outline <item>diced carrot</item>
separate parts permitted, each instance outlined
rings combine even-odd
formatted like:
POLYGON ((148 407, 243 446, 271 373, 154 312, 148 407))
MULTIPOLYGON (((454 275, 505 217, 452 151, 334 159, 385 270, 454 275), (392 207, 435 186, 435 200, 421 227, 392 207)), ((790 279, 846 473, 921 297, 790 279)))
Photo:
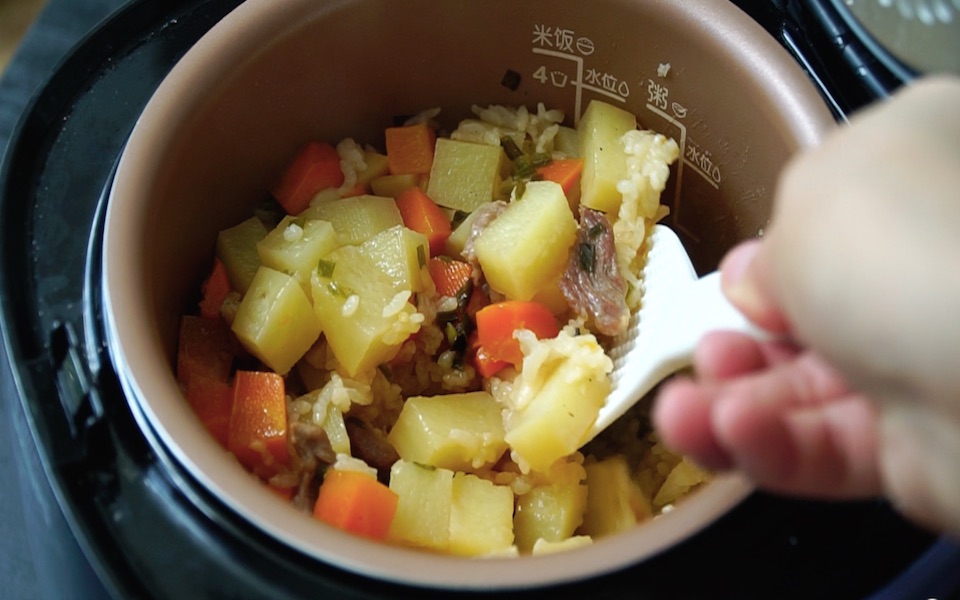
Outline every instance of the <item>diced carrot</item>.
POLYGON ((407 174, 414 174, 421 175, 429 173, 433 162, 436 133, 430 126, 424 123, 414 125, 386 128, 385 133, 385 144, 387 153, 389 170, 392 175, 407 174))
POLYGON ((223 447, 227 449, 230 422, 233 400, 233 387, 226 382, 201 375, 197 375, 190 378, 189 383, 186 387, 185 396, 201 422, 214 437, 223 447))
POLYGON ((233 401, 228 440, 228 448, 247 469, 264 479, 274 476, 291 459, 287 443, 287 419, 284 380, 280 375, 270 372, 240 370, 235 375, 233 389, 233 401))
POLYGON ((476 330, 469 335, 468 344, 468 352, 474 366, 480 376, 488 379, 511 364, 502 360, 496 360, 490 357, 489 352, 479 344, 476 330))
POLYGON ((210 273, 202 285, 201 291, 202 295, 199 307, 201 317, 214 319, 220 317, 220 309, 225 299, 231 290, 229 279, 224 264, 219 258, 215 257, 213 267, 210 273))
POLYGON ((418 187, 410 187, 396 197, 396 203, 405 226, 426 236, 429 243, 431 256, 439 255, 443 251, 444 246, 452 231, 450 221, 441 208, 418 187))
POLYGON ((398 500, 397 494, 387 486, 366 474, 354 471, 328 469, 319 490, 319 494, 314 507, 314 516, 318 519, 334 526, 358 535, 377 540, 382 540, 386 538, 396 511, 398 500))
POLYGON ((539 339, 555 337, 559 331, 555 318, 548 307, 537 302, 509 300, 488 305, 477 312, 476 321, 479 345, 487 352, 491 359, 505 361, 520 367, 523 357, 519 342, 512 336, 516 330, 525 329, 532 331, 539 339))
POLYGON ((234 356, 232 335, 226 322, 221 318, 210 319, 193 315, 183 315, 180 320, 177 361, 177 377, 182 386, 187 387, 194 376, 202 376, 225 383, 229 378, 234 356))
POLYGON ((469 263, 442 255, 435 257, 431 257, 428 262, 429 273, 439 295, 455 297, 470 280, 473 269, 469 263))
POLYGON ((560 184, 565 194, 572 205, 579 203, 580 193, 580 183, 583 166, 583 160, 579 158, 569 158, 567 159, 557 159, 552 161, 548 164, 537 169, 537 173, 545 180, 553 181, 560 184))
POLYGON ((311 200, 317 193, 325 189, 338 187, 343 184, 344 176, 341 168, 339 155, 333 146, 324 142, 309 142, 298 154, 286 169, 276 184, 272 187, 271 192, 288 214, 298 214, 308 207, 311 200))

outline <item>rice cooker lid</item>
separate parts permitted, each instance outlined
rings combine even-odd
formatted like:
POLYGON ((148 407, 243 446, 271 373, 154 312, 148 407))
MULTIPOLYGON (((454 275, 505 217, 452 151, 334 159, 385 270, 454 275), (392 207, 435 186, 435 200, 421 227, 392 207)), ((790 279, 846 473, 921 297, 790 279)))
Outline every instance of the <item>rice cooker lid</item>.
POLYGON ((960 0, 830 0, 836 10, 846 22, 848 26, 884 65, 900 78, 906 80, 919 73, 960 73, 960 0))

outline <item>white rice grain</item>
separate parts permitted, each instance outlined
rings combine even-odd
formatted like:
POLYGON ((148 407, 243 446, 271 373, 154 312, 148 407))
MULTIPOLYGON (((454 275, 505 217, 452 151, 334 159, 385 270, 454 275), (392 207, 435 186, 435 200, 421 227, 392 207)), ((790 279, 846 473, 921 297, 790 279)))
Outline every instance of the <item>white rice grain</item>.
POLYGON ((360 297, 356 294, 352 294, 347 299, 342 307, 341 312, 342 316, 347 318, 353 316, 358 310, 360 302, 360 297))
POLYGON ((293 243, 303 239, 304 229, 298 223, 291 223, 283 230, 283 237, 286 242, 293 243))

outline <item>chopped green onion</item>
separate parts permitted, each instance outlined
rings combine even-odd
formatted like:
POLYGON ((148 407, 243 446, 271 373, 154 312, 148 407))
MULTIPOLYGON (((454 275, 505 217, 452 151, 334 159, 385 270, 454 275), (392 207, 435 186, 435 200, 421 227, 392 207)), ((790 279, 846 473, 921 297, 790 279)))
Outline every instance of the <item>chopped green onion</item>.
POLYGON ((461 225, 466 219, 470 213, 466 211, 460 210, 456 210, 451 220, 451 229, 455 229, 461 225))
POLYGON ((515 189, 515 198, 519 200, 522 197, 526 190, 526 181, 521 179, 517 183, 515 189))
POLYGON ((550 155, 546 153, 540 152, 541 153, 536 153, 531 156, 531 162, 534 167, 540 167, 545 166, 551 163, 552 159, 550 155))
POLYGON ((334 262, 320 259, 318 263, 317 271, 321 277, 330 279, 333 275, 335 267, 336 266, 334 262))
POLYGON ((525 155, 522 155, 513 160, 513 170, 515 177, 522 178, 530 177, 535 171, 534 166, 529 156, 525 155))
POLYGON ((427 264, 426 249, 422 246, 417 246, 417 257, 419 268, 424 268, 427 264))
POLYGON ((459 334, 456 326, 452 322, 448 322, 445 326, 444 331, 445 336, 448 343, 452 345, 455 343, 459 334))
POLYGON ((513 139, 508 136, 501 137, 501 144, 509 160, 514 160, 523 155, 523 152, 513 139))
POLYGON ((355 293, 352 289, 339 283, 332 279, 328 284, 327 289, 334 295, 345 299, 348 298, 355 293))

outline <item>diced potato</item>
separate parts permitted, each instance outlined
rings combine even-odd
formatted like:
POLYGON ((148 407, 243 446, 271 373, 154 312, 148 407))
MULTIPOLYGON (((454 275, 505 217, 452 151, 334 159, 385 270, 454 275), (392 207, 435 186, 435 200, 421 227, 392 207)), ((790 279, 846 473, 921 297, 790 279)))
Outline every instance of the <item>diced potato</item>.
POLYGON ((463 251, 467 240, 471 232, 472 227, 478 213, 475 211, 467 214, 465 218, 455 227, 445 244, 445 253, 454 257, 459 257, 463 251))
POLYGON ((451 470, 429 467, 400 459, 392 466, 389 486, 398 496, 397 510, 390 528, 389 539, 399 543, 443 551, 449 547, 450 537, 450 522, 454 474, 451 470))
POLYGON ((312 277, 312 297, 317 320, 321 323, 327 343, 339 362, 351 377, 370 370, 395 356, 403 342, 419 328, 423 318, 409 301, 410 291, 398 289, 391 278, 380 270, 375 262, 356 246, 343 246, 324 258, 312 277))
POLYGON ((590 536, 582 535, 577 535, 558 542, 552 542, 540 539, 535 543, 531 552, 532 555, 542 555, 566 551, 592 544, 593 540, 590 536))
POLYGON ((709 478, 709 474, 688 459, 684 457, 669 473, 653 500, 655 506, 660 507, 674 502, 688 493, 691 489, 704 482, 709 478))
POLYGON ((315 205, 338 201, 341 197, 339 188, 327 188, 318 192, 311 200, 308 208, 301 212, 298 216, 305 219, 314 219, 316 214, 315 205))
POLYGON ((598 100, 592 100, 579 121, 577 129, 579 134, 580 154, 584 161, 581 183, 581 204, 616 216, 623 195, 617 190, 617 183, 627 176, 627 156, 621 140, 624 134, 637 128, 636 116, 623 109, 598 100))
POLYGON ((554 139, 554 150, 561 153, 570 158, 580 157, 579 134, 575 128, 564 126, 560 126, 554 139))
POLYGON ((608 374, 612 368, 612 362, 592 335, 571 336, 565 329, 556 338, 539 340, 530 332, 521 333, 520 338, 524 361, 519 375, 513 386, 512 397, 513 407, 505 413, 506 440, 512 451, 512 456, 524 470, 545 471, 559 459, 572 453, 582 446, 584 439, 605 401, 611 386, 608 374))
POLYGON ((431 281, 427 266, 429 256, 429 242, 424 235, 403 226, 395 226, 374 236, 360 245, 361 252, 370 258, 391 280, 398 290, 410 290, 414 292, 423 292, 431 281))
POLYGON ((428 396, 409 397, 388 436, 388 440, 403 459, 429 465, 470 472, 495 463, 507 448, 502 419, 502 407, 487 391, 428 396))
POLYGON ((569 308, 569 302, 559 286, 560 280, 562 273, 553 280, 547 283, 537 291, 532 299, 548 307, 552 314, 559 316, 565 313, 569 308))
POLYGON ((587 477, 587 504, 582 525, 579 532, 595 538, 632 529, 637 523, 650 517, 652 511, 638 484, 631 479, 629 467, 623 455, 615 455, 601 461, 586 465, 587 477))
POLYGON ((419 176, 414 174, 401 174, 399 175, 384 175, 373 179, 370 183, 371 189, 373 193, 379 196, 395 198, 408 189, 417 186, 419 182, 419 176))
POLYGON ((449 551, 453 554, 467 556, 483 556, 506 551, 512 546, 514 537, 513 526, 514 496, 509 487, 496 485, 492 482, 470 474, 456 473, 453 479, 450 519, 450 528, 449 551))
POLYGON ((560 185, 550 181, 535 181, 527 184, 523 196, 513 202, 492 222, 482 232, 474 242, 478 260, 491 287, 513 300, 530 300, 543 288, 556 280, 566 267, 571 249, 576 240, 577 223, 560 185))
POLYGON ((317 220, 306 220, 299 217, 287 216, 257 244, 257 251, 262 265, 295 277, 309 295, 311 273, 317 266, 319 259, 333 251, 338 245, 335 231, 329 222, 317 220))
POLYGON ((257 250, 257 243, 267 236, 267 229, 257 217, 252 217, 235 226, 219 232, 216 244, 216 255, 223 263, 233 289, 243 294, 247 291, 261 263, 257 250))
POLYGON ((514 518, 514 531, 517 545, 521 552, 530 553, 537 541, 560 542, 572 536, 582 522, 587 500, 587 486, 577 482, 564 482, 538 486, 517 498, 516 512, 514 518))
POLYGON ((369 184, 375 179, 387 174, 389 171, 388 160, 387 156, 371 148, 364 149, 364 161, 367 168, 360 170, 357 174, 357 179, 359 184, 369 184))
POLYGON ((321 332, 321 327, 308 298, 297 280, 288 275, 266 267, 260 267, 242 300, 232 325, 232 330, 245 348, 278 374, 285 375, 291 368, 317 340, 321 332))
POLYGON ((402 218, 393 198, 368 195, 361 195, 329 201, 312 203, 313 204, 299 215, 306 219, 320 219, 330 222, 337 234, 339 245, 356 245, 391 227, 403 224, 402 218))
POLYGON ((440 138, 436 142, 435 153, 426 194, 439 205, 449 208, 472 212, 479 206, 494 199, 500 186, 503 170, 508 163, 502 149, 498 146, 440 138))

